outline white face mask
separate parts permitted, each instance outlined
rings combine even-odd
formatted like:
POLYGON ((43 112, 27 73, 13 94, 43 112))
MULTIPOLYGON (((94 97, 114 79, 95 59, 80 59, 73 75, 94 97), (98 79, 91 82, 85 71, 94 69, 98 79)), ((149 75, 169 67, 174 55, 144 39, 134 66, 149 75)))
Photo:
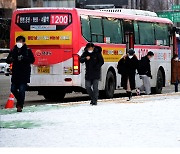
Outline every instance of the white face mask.
POLYGON ((22 48, 23 44, 18 42, 16 44, 18 48, 22 48))
POLYGON ((89 53, 92 53, 94 51, 92 50, 88 50, 89 53))
POLYGON ((175 57, 175 61, 178 61, 179 60, 178 56, 176 59, 175 57))
POLYGON ((131 59, 134 57, 129 55, 128 57, 131 59))

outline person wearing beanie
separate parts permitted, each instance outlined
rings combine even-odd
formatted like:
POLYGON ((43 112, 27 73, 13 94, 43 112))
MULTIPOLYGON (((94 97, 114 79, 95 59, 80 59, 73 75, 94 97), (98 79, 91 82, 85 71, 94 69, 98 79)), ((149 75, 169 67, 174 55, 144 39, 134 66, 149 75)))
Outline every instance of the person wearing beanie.
POLYGON ((81 55, 80 60, 81 63, 85 63, 86 67, 85 82, 86 89, 91 99, 90 105, 97 105, 97 102, 99 94, 98 86, 100 78, 101 72, 101 68, 104 63, 104 60, 102 56, 102 48, 99 46, 97 46, 92 43, 87 43, 85 48, 84 49, 84 53, 81 55))
POLYGON ((28 47, 25 42, 25 37, 23 36, 18 36, 16 39, 16 44, 12 50, 9 54, 6 60, 6 61, 8 64, 12 64, 12 70, 11 87, 11 91, 15 97, 17 101, 16 108, 17 108, 17 112, 22 112, 23 106, 24 106, 25 96, 25 92, 27 88, 27 83, 30 83, 31 67, 31 63, 32 65, 35 61, 35 58, 32 51, 28 47))
POLYGON ((118 73, 121 74, 121 85, 126 91, 127 95, 129 99, 127 100, 131 100, 132 96, 132 90, 136 89, 135 82, 135 77, 136 71, 138 67, 138 60, 136 54, 135 56, 135 51, 133 49, 129 49, 127 53, 124 57, 122 57, 118 63, 118 73))
POLYGON ((151 94, 151 90, 150 79, 149 81, 150 77, 152 80, 151 68, 150 64, 150 60, 153 58, 154 54, 152 51, 149 51, 146 56, 142 57, 140 61, 139 62, 138 72, 140 77, 141 80, 142 78, 143 84, 139 89, 140 91, 139 93, 143 91, 145 91, 146 96, 147 95, 151 94))

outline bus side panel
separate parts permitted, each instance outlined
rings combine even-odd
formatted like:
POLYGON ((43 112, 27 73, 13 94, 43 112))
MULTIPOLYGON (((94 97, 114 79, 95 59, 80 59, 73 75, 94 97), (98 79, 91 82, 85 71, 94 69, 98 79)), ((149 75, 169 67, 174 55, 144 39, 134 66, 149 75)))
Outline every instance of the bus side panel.
MULTIPOLYGON (((81 23, 80 18, 76 9, 75 12, 74 10, 72 14, 73 22, 73 31, 72 29, 73 33, 72 35, 73 41, 73 45, 72 58, 73 56, 74 55, 78 55, 80 57, 82 53, 83 48, 82 47, 83 42, 81 38, 82 37, 81 34, 81 23)), ((73 86, 75 86, 85 88, 85 86, 82 86, 82 83, 84 78, 82 78, 82 73, 83 75, 84 71, 82 71, 82 66, 83 65, 79 64, 80 67, 79 70, 80 73, 75 75, 73 75, 73 84, 74 82, 73 86)), ((72 67, 74 67, 73 64, 72 62, 72 67)), ((84 43, 85 45, 85 42, 84 43)), ((80 64, 80 61, 79 62, 80 64)))
MULTIPOLYGON (((166 47, 165 48, 161 47, 157 47, 153 48, 152 47, 144 46, 138 47, 140 46, 135 46, 136 56, 137 54, 138 59, 142 59, 140 58, 144 56, 149 52, 147 51, 152 51, 154 54, 154 56, 150 63, 151 67, 151 71, 153 79, 152 77, 151 81, 150 79, 151 87, 156 87, 157 79, 157 74, 159 69, 163 69, 165 77, 165 85, 169 85, 170 80, 171 76, 171 52, 170 48, 166 47)), ((139 79, 139 75, 137 75, 136 78, 136 86, 139 87, 142 85, 142 80, 139 79)))
MULTIPOLYGON (((118 62, 122 57, 125 53, 125 46, 123 45, 109 45, 95 44, 102 47, 102 55, 104 59, 104 64, 101 68, 101 76, 99 84, 99 90, 105 90, 106 79, 108 71, 112 71, 116 80, 116 89, 119 89, 121 84, 120 81, 121 75, 118 74, 117 70, 117 66, 118 62)), ((81 85, 84 89, 85 87, 85 64, 81 64, 81 75, 82 81, 81 85)), ((85 46, 80 49, 79 55, 82 55, 85 46)))

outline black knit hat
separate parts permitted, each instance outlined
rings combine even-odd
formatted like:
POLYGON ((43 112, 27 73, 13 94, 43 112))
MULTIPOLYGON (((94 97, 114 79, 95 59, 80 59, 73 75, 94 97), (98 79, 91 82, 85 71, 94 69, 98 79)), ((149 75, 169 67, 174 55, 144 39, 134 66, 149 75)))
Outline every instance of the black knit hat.
POLYGON ((129 49, 128 52, 128 54, 132 56, 133 54, 134 56, 135 51, 133 49, 129 49))
POLYGON ((94 47, 94 44, 91 42, 86 44, 86 48, 94 47))
POLYGON ((154 56, 154 53, 151 51, 149 51, 147 55, 152 56, 154 56))

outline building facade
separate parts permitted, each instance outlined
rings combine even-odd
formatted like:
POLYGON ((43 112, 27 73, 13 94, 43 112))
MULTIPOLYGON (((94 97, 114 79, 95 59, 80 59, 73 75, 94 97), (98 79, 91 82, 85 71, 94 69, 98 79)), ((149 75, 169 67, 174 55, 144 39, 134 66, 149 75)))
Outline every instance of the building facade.
POLYGON ((28 7, 70 7, 87 8, 94 9, 102 7, 103 8, 111 7, 122 8, 138 8, 140 4, 140 0, 17 0, 17 8, 28 7))
POLYGON ((75 4, 76 0, 29 0, 29 2, 32 8, 33 7, 75 7, 75 4))
POLYGON ((16 9, 16 0, 0 0, 0 18, 10 18, 13 11, 14 10, 16 9))
POLYGON ((31 0, 16 0, 17 2, 17 6, 15 7, 20 8, 27 8, 31 7, 31 0))

